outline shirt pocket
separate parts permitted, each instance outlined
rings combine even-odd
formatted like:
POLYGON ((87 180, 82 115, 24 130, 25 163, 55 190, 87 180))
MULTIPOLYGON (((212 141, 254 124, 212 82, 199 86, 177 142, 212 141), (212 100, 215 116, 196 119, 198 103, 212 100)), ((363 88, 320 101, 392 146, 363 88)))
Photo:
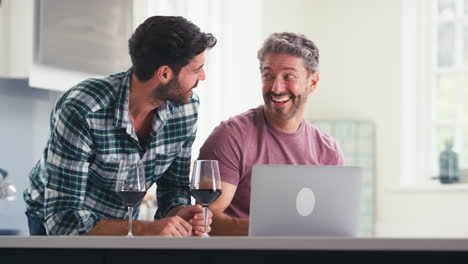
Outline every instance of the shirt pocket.
POLYGON ((154 162, 153 170, 155 171, 151 173, 151 174, 158 178, 166 172, 168 168, 169 168, 176 158, 178 152, 166 153, 161 153, 155 152, 153 156, 153 158, 152 162, 154 162))
POLYGON ((154 148, 154 152, 158 155, 174 156, 181 151, 182 147, 182 146, 184 142, 174 142, 172 143, 159 145, 154 148))
POLYGON ((138 153, 133 153, 131 154, 122 154, 124 155, 112 154, 98 155, 90 165, 89 169, 89 173, 90 177, 94 178, 103 185, 110 186, 114 185, 116 180, 117 172, 118 174, 119 166, 121 161, 130 162, 134 160, 135 164, 139 158, 138 153))

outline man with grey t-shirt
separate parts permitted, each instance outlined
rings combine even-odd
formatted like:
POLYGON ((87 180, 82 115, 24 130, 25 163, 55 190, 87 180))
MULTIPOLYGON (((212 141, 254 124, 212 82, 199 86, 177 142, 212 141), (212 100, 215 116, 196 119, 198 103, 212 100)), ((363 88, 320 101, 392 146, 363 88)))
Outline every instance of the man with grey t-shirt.
POLYGON ((252 167, 256 164, 287 164, 310 165, 343 165, 343 155, 335 139, 323 133, 303 119, 308 95, 314 91, 319 80, 318 66, 319 60, 319 52, 317 46, 302 34, 286 33, 275 33, 268 37, 258 53, 263 87, 262 91, 265 104, 223 122, 213 131, 200 150, 199 159, 213 159, 219 161, 220 171, 223 187, 222 195, 209 207, 213 211, 212 235, 248 235, 248 224, 252 167))

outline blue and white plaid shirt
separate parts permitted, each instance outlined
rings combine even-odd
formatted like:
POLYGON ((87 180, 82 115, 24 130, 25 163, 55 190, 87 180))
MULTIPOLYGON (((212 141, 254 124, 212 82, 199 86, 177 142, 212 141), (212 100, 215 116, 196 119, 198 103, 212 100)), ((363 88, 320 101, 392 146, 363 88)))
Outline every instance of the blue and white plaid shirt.
POLYGON ((27 210, 42 217, 48 235, 79 235, 86 234, 102 219, 122 219, 126 216, 127 206, 115 193, 116 176, 120 159, 135 163, 140 159, 144 162, 147 188, 156 182, 158 207, 156 218, 164 217, 169 210, 177 206, 190 204, 189 175, 192 145, 195 139, 199 101, 197 96, 193 94, 188 104, 175 104, 168 101, 156 109, 150 139, 146 148, 141 147, 129 117, 129 88, 132 72, 131 70, 99 79, 95 78, 83 81, 65 93, 57 102, 51 114, 50 136, 43 156, 29 174, 30 185, 24 192, 27 210))

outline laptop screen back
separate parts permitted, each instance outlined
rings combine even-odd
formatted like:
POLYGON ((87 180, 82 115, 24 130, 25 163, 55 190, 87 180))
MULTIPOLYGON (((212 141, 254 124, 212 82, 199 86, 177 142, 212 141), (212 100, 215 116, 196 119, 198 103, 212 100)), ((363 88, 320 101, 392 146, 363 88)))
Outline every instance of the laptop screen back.
POLYGON ((357 236, 359 231, 360 199, 362 172, 361 168, 352 166, 320 166, 298 165, 254 165, 252 172, 252 178, 250 210, 249 236, 357 236))

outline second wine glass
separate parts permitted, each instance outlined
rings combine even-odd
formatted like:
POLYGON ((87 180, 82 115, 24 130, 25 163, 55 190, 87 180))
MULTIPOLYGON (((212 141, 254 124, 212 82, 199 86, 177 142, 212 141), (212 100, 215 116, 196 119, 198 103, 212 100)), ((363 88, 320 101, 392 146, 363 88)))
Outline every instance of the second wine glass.
POLYGON ((137 205, 144 196, 146 192, 146 181, 143 162, 141 160, 136 163, 130 164, 125 161, 120 161, 117 177, 116 187, 116 191, 120 198, 126 203, 128 210, 128 219, 129 223, 128 228, 128 232, 127 236, 132 238, 133 234, 132 231, 133 209, 135 205, 137 205))
POLYGON ((191 191, 191 195, 195 198, 198 203, 201 204, 204 210, 204 225, 205 229, 204 232, 203 237, 208 237, 207 228, 207 224, 208 208, 220 195, 222 191, 219 169, 217 160, 195 160, 193 168, 191 178, 191 183, 190 187, 191 191))

